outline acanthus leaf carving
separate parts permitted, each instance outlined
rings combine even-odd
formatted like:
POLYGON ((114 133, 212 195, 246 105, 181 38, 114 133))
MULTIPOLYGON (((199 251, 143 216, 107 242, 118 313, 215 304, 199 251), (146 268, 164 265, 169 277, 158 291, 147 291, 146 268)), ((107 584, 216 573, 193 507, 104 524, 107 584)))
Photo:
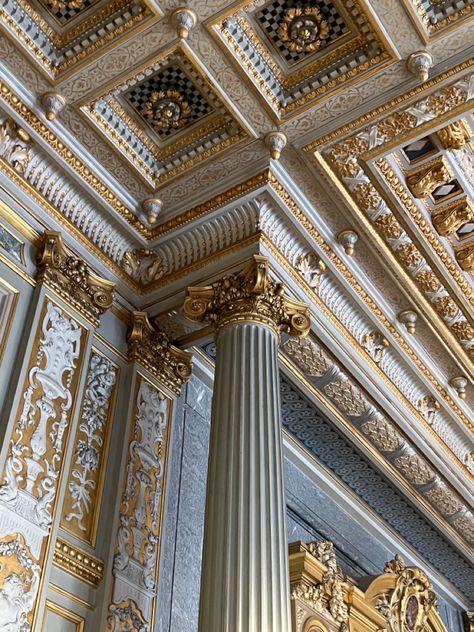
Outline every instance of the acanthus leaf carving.
POLYGON ((138 248, 140 249, 130 250, 124 253, 121 264, 125 272, 135 280, 146 285, 161 278, 165 272, 161 258, 154 252, 147 248, 138 248))
POLYGON ((178 395, 183 384, 192 376, 192 355, 173 346, 165 333, 154 328, 151 324, 146 313, 137 311, 132 313, 132 324, 128 335, 129 351, 129 359, 138 361, 165 385, 178 395))
POLYGON ((262 323, 270 327, 278 333, 282 331, 295 336, 304 336, 309 332, 310 324, 307 305, 286 296, 282 284, 272 280, 269 273, 268 259, 264 256, 254 255, 247 266, 240 272, 229 275, 207 287, 188 287, 188 295, 184 304, 184 313, 191 320, 199 322, 210 322, 218 329, 232 323, 249 321, 262 323))
POLYGON ((6 118, 0 125, 0 156, 7 162, 20 174, 24 173, 31 158, 31 152, 30 148, 31 142, 29 135, 10 118, 6 118))
POLYGON ((92 321, 94 325, 98 325, 100 315, 110 308, 113 302, 113 295, 115 284, 101 277, 93 272, 84 261, 75 256, 68 253, 65 247, 60 233, 53 231, 45 231, 42 248, 38 255, 38 261, 39 271, 38 280, 50 285, 56 292, 68 301, 72 302, 75 307, 92 321))

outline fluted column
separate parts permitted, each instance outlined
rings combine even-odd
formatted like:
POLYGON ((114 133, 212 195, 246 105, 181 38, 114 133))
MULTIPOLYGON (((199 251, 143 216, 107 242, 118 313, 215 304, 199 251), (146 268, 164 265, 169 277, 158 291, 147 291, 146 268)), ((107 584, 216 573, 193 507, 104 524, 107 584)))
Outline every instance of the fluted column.
POLYGON ((309 329, 307 307, 284 296, 282 286, 270 280, 266 257, 255 256, 244 271, 205 288, 190 288, 184 311, 191 319, 215 323, 217 335, 217 350, 212 417, 200 607, 200 632, 289 632, 291 628, 284 492, 283 485, 278 366, 278 341, 281 330, 296 335, 304 335, 309 329))

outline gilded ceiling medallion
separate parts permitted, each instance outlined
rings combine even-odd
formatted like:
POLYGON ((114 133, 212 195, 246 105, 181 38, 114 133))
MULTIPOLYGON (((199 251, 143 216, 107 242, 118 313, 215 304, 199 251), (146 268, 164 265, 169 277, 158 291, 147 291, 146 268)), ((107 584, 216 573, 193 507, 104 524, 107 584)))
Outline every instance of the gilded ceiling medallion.
POLYGON ((290 52, 301 53, 307 53, 317 51, 329 33, 329 27, 318 9, 313 7, 306 7, 302 8, 294 8, 288 9, 279 28, 278 32, 282 40, 290 52))
POLYGON ((48 0, 47 5, 52 9, 56 11, 75 10, 79 10, 83 8, 85 4, 85 0, 48 0))
POLYGON ((174 90, 167 90, 165 91, 154 91, 151 95, 149 100, 144 107, 144 114, 147 119, 155 127, 161 130, 178 129, 186 125, 191 114, 191 108, 178 91, 174 90))

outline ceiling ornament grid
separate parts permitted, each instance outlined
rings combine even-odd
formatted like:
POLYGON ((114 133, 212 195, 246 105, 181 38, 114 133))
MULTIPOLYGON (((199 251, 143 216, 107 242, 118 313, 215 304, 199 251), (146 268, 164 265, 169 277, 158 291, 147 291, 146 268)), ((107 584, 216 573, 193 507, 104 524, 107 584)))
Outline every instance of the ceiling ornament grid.
MULTIPOLYGON (((471 74, 438 92, 384 117, 367 126, 367 120, 375 119, 375 113, 364 117, 357 132, 340 140, 335 137, 344 135, 346 128, 310 144, 305 150, 312 153, 328 175, 348 193, 362 215, 394 254, 399 264, 407 273, 436 312, 434 301, 439 298, 439 292, 452 299, 456 306, 456 314, 451 314, 442 320, 461 346, 470 356, 474 358, 474 332, 470 323, 470 309, 464 308, 464 299, 474 305, 474 293, 471 283, 448 254, 439 238, 430 226, 416 204, 408 204, 405 198, 403 208, 417 224, 417 230, 423 235, 414 237, 406 232, 406 223, 402 226, 378 188, 374 186, 375 177, 371 167, 379 155, 392 148, 406 145, 432 126, 439 126, 444 121, 449 122, 471 107, 474 96, 474 75, 471 74), (417 244, 425 240, 429 241, 433 251, 438 255, 440 264, 448 274, 448 283, 431 268, 426 257, 417 244), (425 284, 425 273, 432 273, 439 279, 440 289, 436 295, 425 284)), ((384 165, 382 159, 375 164, 382 170, 384 165)), ((358 121, 350 125, 356 128, 358 121)), ((393 189, 396 184, 392 176, 393 189)))
POLYGON ((52 78, 63 78, 66 72, 74 67, 81 61, 87 62, 106 45, 125 35, 135 33, 138 26, 143 27, 158 19, 151 11, 144 0, 78 0, 74 2, 63 0, 42 1, 38 0, 6 0, 0 12, 0 23, 27 51, 45 72, 52 78))
POLYGON ((215 91, 208 77, 191 57, 187 49, 179 45, 159 59, 134 71, 104 93, 92 96, 89 101, 81 106, 81 111, 99 130, 131 163, 146 180, 155 188, 176 175, 248 136, 246 131, 215 91))
POLYGON ((388 43, 364 0, 321 0, 316 3, 298 3, 285 0, 273 0, 262 7, 248 6, 244 2, 231 13, 221 16, 209 24, 210 31, 230 53, 240 72, 244 71, 276 120, 291 118, 299 112, 335 90, 343 83, 346 88, 348 80, 355 81, 395 61, 395 54, 388 43))
POLYGON ((474 0, 403 0, 414 23, 425 42, 426 42, 445 33, 446 31, 458 26, 460 22, 470 17, 474 14, 474 0))
POLYGON ((470 565, 432 526, 425 517, 403 498, 399 491, 392 486, 347 440, 343 435, 333 427, 284 377, 280 389, 282 405, 282 423, 285 429, 299 440, 309 451, 363 500, 373 510, 380 516, 420 554, 470 599, 474 594, 474 581, 470 565))

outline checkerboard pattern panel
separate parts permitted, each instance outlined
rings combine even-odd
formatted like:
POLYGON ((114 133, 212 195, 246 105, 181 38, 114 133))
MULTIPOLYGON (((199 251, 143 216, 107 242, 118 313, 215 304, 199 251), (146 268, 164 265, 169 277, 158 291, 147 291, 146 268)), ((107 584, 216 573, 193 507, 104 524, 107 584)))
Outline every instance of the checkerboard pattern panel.
POLYGON ((285 44, 281 39, 278 33, 279 28, 288 10, 292 8, 303 8, 307 6, 313 8, 318 8, 323 18, 327 23, 329 28, 329 35, 322 41, 320 51, 332 43, 333 41, 349 32, 348 28, 333 2, 329 0, 320 0, 317 2, 303 2, 296 0, 274 0, 254 14, 254 18, 269 38, 277 52, 280 54, 288 65, 294 64, 314 53, 308 52, 297 53, 289 51, 285 44))
POLYGON ((48 0, 40 0, 41 3, 47 11, 53 15, 61 24, 65 24, 90 7, 95 4, 99 4, 100 0, 85 0, 76 8, 70 5, 78 3, 73 3, 67 0, 63 0, 58 8, 55 8, 53 3, 48 0))
POLYGON ((453 15, 467 7, 474 5, 474 0, 443 0, 436 2, 433 0, 421 0, 421 8, 428 18, 430 22, 434 25, 448 17, 453 15))
MULTIPOLYGON (((173 64, 161 69, 156 73, 142 82, 136 85, 126 93, 124 94, 124 98, 135 111, 150 124, 144 113, 145 105, 149 100, 153 92, 160 91, 174 90, 178 92, 189 105, 191 109, 191 113, 187 120, 186 127, 213 111, 213 107, 207 100, 194 83, 187 75, 181 67, 173 64)), ((173 128, 165 130, 154 128, 155 132, 162 138, 167 138, 183 129, 183 127, 178 130, 173 128)))

